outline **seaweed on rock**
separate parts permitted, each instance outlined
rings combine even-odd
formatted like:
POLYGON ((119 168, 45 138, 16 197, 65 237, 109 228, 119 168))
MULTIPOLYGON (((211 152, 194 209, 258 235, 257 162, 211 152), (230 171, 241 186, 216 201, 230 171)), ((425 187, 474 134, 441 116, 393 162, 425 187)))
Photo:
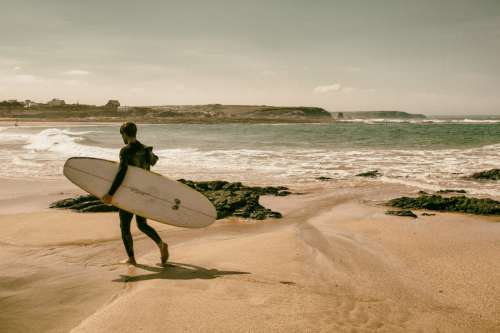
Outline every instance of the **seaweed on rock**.
POLYGON ((480 180, 500 180, 500 169, 490 169, 492 170, 487 170, 475 173, 465 178, 480 180))
POLYGON ((422 195, 418 197, 402 197, 393 199, 387 202, 388 206, 406 209, 425 209, 438 211, 459 212, 482 215, 500 215, 500 202, 489 198, 477 198, 461 196, 444 197, 440 195, 422 195))

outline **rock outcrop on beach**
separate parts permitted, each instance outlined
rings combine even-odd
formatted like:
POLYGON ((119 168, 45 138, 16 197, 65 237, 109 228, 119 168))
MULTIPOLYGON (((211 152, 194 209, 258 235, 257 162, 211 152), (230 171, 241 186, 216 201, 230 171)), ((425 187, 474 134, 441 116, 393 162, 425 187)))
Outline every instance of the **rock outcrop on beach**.
POLYGON ((383 175, 377 170, 370 170, 372 171, 363 172, 356 175, 357 176, 362 177, 366 177, 375 178, 383 175))
POLYGON ((281 213, 268 209, 259 204, 259 199, 260 195, 266 195, 285 196, 291 194, 286 187, 281 186, 275 187, 270 186, 264 187, 252 187, 246 186, 239 182, 215 181, 196 182, 182 179, 177 180, 204 194, 214 205, 217 211, 217 218, 221 219, 230 216, 236 216, 261 220, 269 217, 274 218, 282 218, 281 213))
POLYGON ((482 215, 500 215, 500 202, 492 199, 484 198, 486 199, 461 196, 444 197, 440 195, 421 195, 418 197, 402 197, 393 199, 385 203, 389 206, 405 209, 423 209, 439 211, 458 212, 482 215))
POLYGON ((467 191, 462 189, 444 189, 436 192, 438 194, 442 194, 459 193, 467 193, 467 191))
MULTIPOLYGON (((292 193, 287 188, 282 186, 252 187, 246 186, 239 182, 215 181, 204 181, 196 182, 188 180, 180 179, 178 181, 204 194, 214 205, 217 211, 217 218, 220 219, 230 216, 235 216, 260 220, 268 218, 282 218, 281 213, 268 209, 259 204, 259 196, 264 195, 286 196, 292 193)), ((102 203, 98 198, 92 195, 84 195, 76 197, 61 200, 51 204, 49 208, 62 208, 69 209, 84 213, 91 212, 103 212, 118 211, 116 207, 102 203)))
POLYGON ((320 177, 316 177, 315 179, 321 181, 329 181, 333 179, 333 178, 325 176, 318 176, 320 177))
POLYGON ((103 203, 100 199, 92 195, 82 195, 72 198, 68 198, 51 203, 50 208, 60 208, 69 209, 80 212, 84 213, 91 212, 107 212, 118 211, 118 208, 111 205, 107 205, 103 203))
POLYGON ((500 180, 500 169, 490 169, 492 170, 488 170, 479 172, 473 174, 468 177, 466 177, 470 179, 485 180, 500 180))
POLYGON ((389 210, 385 212, 386 215, 390 215, 408 217, 417 218, 417 215, 415 214, 410 210, 389 210))

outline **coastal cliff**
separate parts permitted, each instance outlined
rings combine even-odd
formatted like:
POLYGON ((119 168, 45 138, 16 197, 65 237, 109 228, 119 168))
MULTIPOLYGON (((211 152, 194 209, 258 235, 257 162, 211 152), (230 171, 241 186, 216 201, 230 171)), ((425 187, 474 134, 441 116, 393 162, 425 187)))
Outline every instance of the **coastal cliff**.
POLYGON ((351 111, 347 112, 336 112, 332 114, 338 119, 347 119, 345 120, 354 119, 424 119, 427 117, 422 114, 414 114, 401 111, 351 111))

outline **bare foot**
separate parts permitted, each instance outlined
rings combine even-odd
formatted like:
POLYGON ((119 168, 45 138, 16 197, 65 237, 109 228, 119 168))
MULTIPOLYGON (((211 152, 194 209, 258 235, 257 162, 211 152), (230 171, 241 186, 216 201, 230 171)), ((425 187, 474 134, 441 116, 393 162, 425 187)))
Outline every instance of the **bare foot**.
POLYGON ((161 254, 161 264, 164 265, 167 261, 169 257, 168 244, 161 242, 161 244, 159 246, 161 254))
POLYGON ((119 262, 125 264, 135 265, 137 264, 135 259, 134 257, 130 257, 130 258, 122 260, 122 261, 119 262))

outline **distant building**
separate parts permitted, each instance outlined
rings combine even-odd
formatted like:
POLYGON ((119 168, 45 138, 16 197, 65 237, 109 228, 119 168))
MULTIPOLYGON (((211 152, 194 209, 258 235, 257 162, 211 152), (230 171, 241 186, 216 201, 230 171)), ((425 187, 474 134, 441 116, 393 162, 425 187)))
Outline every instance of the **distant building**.
POLYGON ((25 100, 24 103, 24 108, 30 108, 34 106, 41 104, 36 102, 35 102, 31 100, 25 100))
POLYGON ((23 107, 23 103, 20 102, 15 99, 8 99, 10 100, 5 100, 0 102, 0 107, 5 108, 9 108, 7 109, 14 108, 18 108, 23 107))
POLYGON ((53 98, 53 99, 46 104, 49 106, 62 106, 66 105, 65 101, 60 99, 53 98))
POLYGON ((117 109, 118 112, 126 112, 130 110, 132 108, 129 106, 119 106, 117 109))
POLYGON ((120 107, 120 104, 118 100, 109 100, 105 105, 106 108, 108 108, 116 110, 120 107))

